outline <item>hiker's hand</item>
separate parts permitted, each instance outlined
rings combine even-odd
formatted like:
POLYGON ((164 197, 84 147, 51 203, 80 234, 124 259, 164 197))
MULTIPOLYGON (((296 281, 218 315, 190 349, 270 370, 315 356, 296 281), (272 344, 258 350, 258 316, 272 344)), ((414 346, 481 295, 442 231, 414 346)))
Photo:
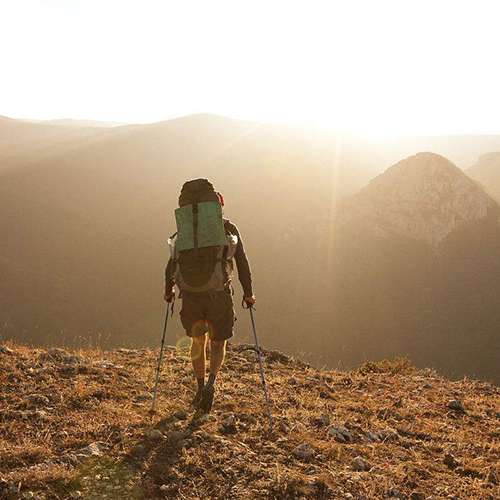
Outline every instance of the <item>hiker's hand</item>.
POLYGON ((173 301, 175 297, 175 291, 172 291, 170 294, 166 293, 165 292, 164 299, 165 301, 169 303, 173 301))
POLYGON ((250 305, 254 305, 256 301, 256 300, 255 296, 251 296, 249 297, 244 297, 244 301, 248 304, 250 305))

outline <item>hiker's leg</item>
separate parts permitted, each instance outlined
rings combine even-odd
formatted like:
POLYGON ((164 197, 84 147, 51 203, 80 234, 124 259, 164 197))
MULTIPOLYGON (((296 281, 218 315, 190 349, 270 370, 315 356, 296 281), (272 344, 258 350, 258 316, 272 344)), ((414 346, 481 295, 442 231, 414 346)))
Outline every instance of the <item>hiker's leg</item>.
POLYGON ((217 375, 224 360, 225 354, 226 341, 224 340, 220 341, 212 340, 210 342, 210 373, 208 381, 202 391, 201 398, 198 405, 199 409, 209 413, 212 407, 215 390, 214 382, 217 375))
POLYGON ((210 359, 210 379, 215 379, 223 363, 225 357, 226 345, 226 340, 219 341, 215 340, 210 340, 210 348, 211 352, 210 359))
POLYGON ((205 378, 206 364, 206 334, 205 334, 192 338, 190 353, 191 360, 193 368, 195 374, 197 379, 205 378))
POLYGON ((230 288, 220 292, 213 300, 209 302, 209 308, 207 314, 207 322, 209 330, 210 342, 210 379, 214 379, 218 373, 224 361, 227 340, 233 336, 233 329, 235 320, 234 307, 230 288))
POLYGON ((209 301, 207 299, 207 325, 209 330, 210 342, 210 373, 208 381, 203 390, 203 395, 198 408, 207 412, 211 411, 215 390, 214 381, 224 361, 227 340, 233 336, 233 328, 235 319, 231 291, 228 289, 219 293, 209 301))

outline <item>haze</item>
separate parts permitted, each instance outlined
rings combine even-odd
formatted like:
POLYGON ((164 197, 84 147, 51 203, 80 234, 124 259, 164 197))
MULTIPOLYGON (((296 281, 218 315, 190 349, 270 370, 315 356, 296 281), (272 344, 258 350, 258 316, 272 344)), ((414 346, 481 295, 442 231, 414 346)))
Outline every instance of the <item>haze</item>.
POLYGON ((113 1, 19 0, 0 4, 0 62, 4 76, 0 80, 0 113, 15 118, 57 119, 76 118, 135 123, 151 122, 201 112, 264 122, 298 122, 325 125, 360 134, 500 134, 499 72, 496 52, 499 45, 498 4, 492 1, 460 2, 335 1, 327 2, 277 2, 113 1))

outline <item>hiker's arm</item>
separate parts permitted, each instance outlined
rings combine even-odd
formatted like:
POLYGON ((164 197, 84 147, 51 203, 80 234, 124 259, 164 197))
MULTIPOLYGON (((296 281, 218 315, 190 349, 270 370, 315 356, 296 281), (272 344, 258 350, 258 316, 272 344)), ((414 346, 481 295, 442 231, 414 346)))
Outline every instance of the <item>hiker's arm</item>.
POLYGON ((172 265, 173 267, 172 259, 169 259, 165 272, 165 297, 164 295, 165 300, 169 302, 172 299, 175 292, 174 288, 174 284, 172 274, 172 265))
POLYGON ((251 270, 249 263, 240 234, 237 228, 233 225, 234 230, 234 234, 238 237, 238 241, 235 254, 234 256, 236 263, 238 271, 238 277, 243 289, 244 297, 253 297, 252 280, 251 270))

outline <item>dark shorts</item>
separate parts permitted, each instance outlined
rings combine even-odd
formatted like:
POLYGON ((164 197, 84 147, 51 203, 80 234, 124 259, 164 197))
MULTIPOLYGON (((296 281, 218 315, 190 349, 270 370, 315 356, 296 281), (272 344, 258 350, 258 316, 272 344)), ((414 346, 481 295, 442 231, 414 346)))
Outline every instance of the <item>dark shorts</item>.
POLYGON ((186 331, 187 336, 192 337, 198 337, 208 332, 210 340, 227 340, 233 336, 233 330, 235 319, 233 300, 231 291, 229 288, 221 292, 208 293, 210 292, 195 293, 183 292, 182 299, 182 309, 180 313, 181 322, 186 331))

